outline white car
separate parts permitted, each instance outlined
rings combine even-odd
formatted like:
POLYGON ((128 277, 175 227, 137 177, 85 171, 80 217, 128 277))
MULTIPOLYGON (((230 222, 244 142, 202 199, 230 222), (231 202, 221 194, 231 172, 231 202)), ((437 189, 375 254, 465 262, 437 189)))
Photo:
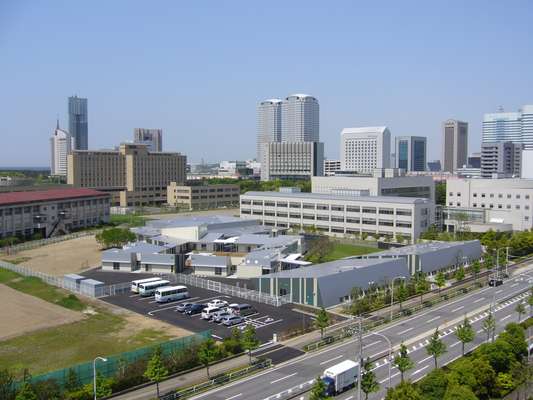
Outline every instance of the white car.
POLYGON ((218 308, 226 307, 228 304, 228 302, 223 300, 218 299, 214 299, 208 303, 208 307, 213 308, 217 307, 218 308))

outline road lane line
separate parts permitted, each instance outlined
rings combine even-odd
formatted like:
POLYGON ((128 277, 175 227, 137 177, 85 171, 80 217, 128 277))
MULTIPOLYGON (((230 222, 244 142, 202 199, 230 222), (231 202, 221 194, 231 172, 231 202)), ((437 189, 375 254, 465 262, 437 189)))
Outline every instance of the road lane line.
POLYGON ((504 290, 501 289, 497 291, 496 290, 495 294, 498 294, 502 292, 504 290))
POLYGON ((512 288, 520 284, 518 283, 516 283, 510 286, 512 288))
POLYGON ((452 348, 461 343, 462 342, 458 341, 450 345, 450 348, 452 348))
POLYGON ((418 364, 421 364, 428 360, 432 358, 434 356, 429 356, 419 361, 418 364))
POLYGON ((412 373, 412 375, 415 375, 419 373, 428 368, 429 368, 429 365, 425 365, 427 366, 420 368, 422 369, 419 369, 412 373))
POLYGON ((410 327, 410 328, 404 330, 397 333, 399 335, 401 335, 410 331, 414 329, 414 327, 410 327))
POLYGON ((270 384, 273 384, 289 378, 294 376, 298 374, 297 373, 296 371, 295 373, 285 376, 276 380, 270 382, 270 384))
POLYGON ((510 314, 500 319, 500 321, 505 321, 507 319, 512 317, 512 314, 510 314))
POLYGON ((226 399, 227 400, 231 400, 236 398, 242 396, 242 393, 240 393, 238 394, 233 396, 226 399))
POLYGON ((485 332, 483 331, 485 330, 481 329, 477 331, 478 334, 482 332, 485 332))
POLYGON ((323 365, 338 359, 344 357, 343 355, 339 355, 339 356, 333 358, 322 362, 320 363, 319 364, 319 365, 323 365))
POLYGON ((426 322, 426 323, 430 323, 441 318, 440 316, 437 316, 427 321, 426 322))
MULTIPOLYGON (((384 379, 378 382, 381 384, 388 381, 389 379, 388 377, 384 379)), ((391 379, 401 374, 399 373, 401 372, 398 372, 396 373, 392 375, 391 374, 391 379)))
POLYGON ((473 302, 473 303, 477 303, 486 299, 483 297, 482 297, 474 301, 473 302))
POLYGON ((363 346, 363 349, 365 349, 374 345, 381 343, 382 342, 378 340, 378 341, 373 342, 369 344, 363 346))
POLYGON ((464 308, 464 304, 463 306, 458 307, 452 310, 451 312, 454 313, 464 308))

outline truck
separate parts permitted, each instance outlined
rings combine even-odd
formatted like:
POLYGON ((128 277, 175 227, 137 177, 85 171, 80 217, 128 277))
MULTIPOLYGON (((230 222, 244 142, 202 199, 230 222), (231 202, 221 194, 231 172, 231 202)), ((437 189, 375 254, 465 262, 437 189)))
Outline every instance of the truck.
POLYGON ((326 386, 325 395, 328 396, 334 396, 354 386, 358 379, 359 367, 359 363, 350 360, 346 360, 328 368, 324 371, 322 379, 326 386))

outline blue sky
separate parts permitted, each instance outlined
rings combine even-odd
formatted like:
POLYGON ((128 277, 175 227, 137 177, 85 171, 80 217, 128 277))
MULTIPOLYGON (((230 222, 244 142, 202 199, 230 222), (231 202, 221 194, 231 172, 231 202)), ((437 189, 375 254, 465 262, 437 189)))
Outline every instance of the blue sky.
POLYGON ((46 166, 49 162, 49 139, 58 114, 62 127, 67 125, 67 96, 75 94, 89 98, 89 147, 106 149, 132 137, 133 127, 156 127, 164 129, 164 149, 184 152, 192 162, 251 158, 255 153, 256 107, 259 100, 304 92, 318 97, 321 109, 320 135, 330 159, 338 156, 340 130, 345 126, 388 125, 393 135, 427 135, 430 158, 440 158, 442 120, 452 117, 470 122, 470 152, 479 150, 482 115, 503 106, 508 111, 533 102, 533 1, 270 1, 53 1, 4 0, 0 2, 0 133, 2 140, 0 159, 1 166, 46 166))

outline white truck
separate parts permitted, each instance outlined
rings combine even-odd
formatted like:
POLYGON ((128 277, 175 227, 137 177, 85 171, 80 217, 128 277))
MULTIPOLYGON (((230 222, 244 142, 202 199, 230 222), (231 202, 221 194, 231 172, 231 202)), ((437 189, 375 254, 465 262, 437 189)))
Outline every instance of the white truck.
POLYGON ((334 396, 339 393, 340 393, 349 388, 354 386, 357 381, 359 370, 359 364, 351 360, 345 360, 340 363, 328 368, 324 371, 322 379, 326 385, 325 396, 334 396))

